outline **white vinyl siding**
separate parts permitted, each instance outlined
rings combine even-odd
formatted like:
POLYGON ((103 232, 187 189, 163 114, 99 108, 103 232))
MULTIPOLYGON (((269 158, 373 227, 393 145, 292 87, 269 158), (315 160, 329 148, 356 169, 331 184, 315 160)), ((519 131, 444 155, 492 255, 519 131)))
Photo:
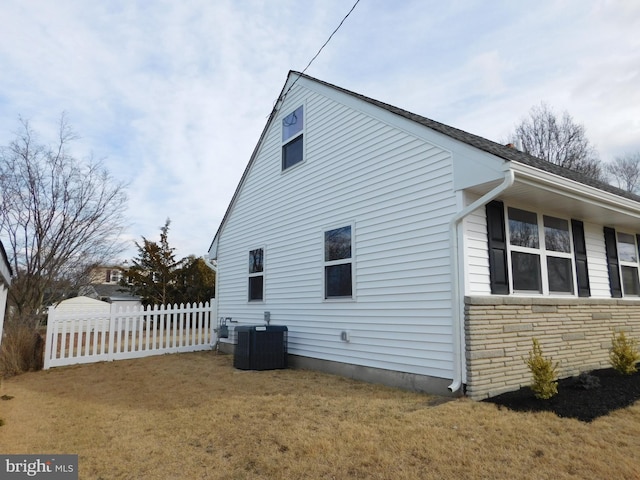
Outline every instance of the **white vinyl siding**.
MULTIPOLYGON (((486 215, 484 206, 470 213, 463 221, 465 253, 466 260, 465 261, 465 289, 469 294, 476 295, 491 295, 489 267, 486 215)), ((470 204, 478 198, 470 198, 469 202, 470 204)))
POLYGON ((218 251, 219 281, 219 315, 250 324, 261 323, 265 311, 271 312, 271 324, 286 325, 289 330, 289 352, 293 354, 384 369, 448 378, 452 375, 452 348, 449 221, 455 210, 450 153, 423 138, 402 130, 391 122, 405 122, 385 111, 377 118, 304 88, 301 81, 289 94, 280 111, 282 115, 305 103, 305 162, 285 175, 280 173, 281 116, 277 116, 266 136, 219 238, 218 251), (329 302, 324 300, 323 269, 323 234, 326 226, 355 225, 353 302, 329 302), (255 305, 246 303, 246 253, 255 240, 255 231, 269 247, 269 281, 265 283, 265 304, 255 305), (350 331, 350 342, 340 341, 340 332, 350 331))
POLYGON ((611 298, 611 293, 606 258, 606 254, 603 231, 603 226, 589 223, 584 223, 585 240, 588 256, 588 264, 590 283, 591 297, 598 298, 611 298))

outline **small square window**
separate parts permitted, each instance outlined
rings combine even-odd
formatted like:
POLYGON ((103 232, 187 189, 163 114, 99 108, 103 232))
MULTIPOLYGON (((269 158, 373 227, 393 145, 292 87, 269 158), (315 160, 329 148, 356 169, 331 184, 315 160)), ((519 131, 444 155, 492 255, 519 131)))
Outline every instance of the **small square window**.
POLYGON ((638 268, 634 267, 626 266, 621 266, 622 279, 622 283, 624 295, 635 296, 640 295, 640 284, 638 276, 638 268))
POLYGON ((331 261, 351 258, 351 227, 348 226, 325 232, 325 261, 331 261))
POLYGON ((633 235, 618 232, 618 252, 620 261, 629 262, 634 262, 634 263, 638 261, 637 256, 636 245, 635 240, 633 235))
POLYGON ((249 277, 249 301, 263 300, 263 276, 261 275, 259 276, 249 277))
POLYGON ((249 273, 254 273, 263 272, 263 249, 258 249, 250 251, 249 259, 249 273))
POLYGON ((542 292, 540 257, 539 255, 513 251, 511 255, 512 260, 513 282, 514 290, 542 292))
POLYGON ((302 131, 304 126, 303 110, 303 106, 300 106, 293 112, 283 119, 282 124, 282 141, 285 142, 292 138, 302 131))
POLYGON ((551 251, 569 253, 571 252, 571 242, 569 230, 569 225, 567 220, 546 216, 543 217, 544 224, 545 240, 545 249, 551 251))
POLYGON ((303 158, 303 135, 300 135, 290 142, 286 144, 282 147, 282 169, 285 170, 289 168, 298 163, 302 162, 303 158))
POLYGON ((549 287, 549 292, 572 293, 573 291, 573 283, 572 262, 570 258, 547 256, 547 264, 549 287))
POLYGON ((350 297, 352 294, 352 282, 351 263, 350 263, 328 266, 325 267, 325 279, 326 297, 350 297))
POLYGON ((523 247, 534 248, 539 248, 538 226, 536 213, 526 211, 510 207, 509 206, 508 211, 510 238, 510 244, 523 247))

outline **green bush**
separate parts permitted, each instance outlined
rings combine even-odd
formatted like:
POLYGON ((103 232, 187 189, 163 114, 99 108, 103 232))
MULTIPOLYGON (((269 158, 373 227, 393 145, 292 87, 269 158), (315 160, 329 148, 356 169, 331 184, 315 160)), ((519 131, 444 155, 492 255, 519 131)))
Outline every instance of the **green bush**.
POLYGON ((634 374, 637 370, 636 364, 640 359, 640 355, 637 349, 637 341, 631 338, 627 338, 623 330, 617 336, 614 334, 609 356, 610 362, 613 368, 622 374, 627 375, 634 374))
POLYGON ((531 387, 536 397, 540 399, 548 399, 557 394, 557 369, 558 363, 554 365, 550 358, 543 357, 542 350, 537 339, 533 337, 533 350, 529 352, 529 357, 527 361, 527 365, 533 376, 531 387))

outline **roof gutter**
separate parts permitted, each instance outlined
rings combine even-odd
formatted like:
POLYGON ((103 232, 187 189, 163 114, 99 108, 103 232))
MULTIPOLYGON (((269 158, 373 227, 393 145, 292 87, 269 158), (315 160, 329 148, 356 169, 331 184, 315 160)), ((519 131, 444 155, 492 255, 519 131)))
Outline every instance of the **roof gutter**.
POLYGON ((207 255, 205 255, 201 258, 203 258, 205 265, 209 268, 215 273, 214 292, 214 298, 218 299, 218 287, 219 285, 218 268, 216 260, 211 258, 207 255))
POLYGON ((210 268, 215 273, 214 290, 214 296, 211 300, 211 304, 213 308, 212 318, 212 335, 215 335, 216 343, 215 342, 217 348, 218 336, 217 330, 214 329, 213 325, 217 325, 218 307, 218 301, 217 303, 219 288, 219 279, 217 263, 216 259, 210 257, 209 254, 204 254, 202 258, 209 269, 210 268))
POLYGON ((502 183, 457 213, 450 223, 450 240, 452 255, 452 311, 453 343, 454 350, 453 355, 453 361, 454 365, 452 382, 447 388, 452 392, 456 392, 461 388, 463 376, 464 351, 464 330, 462 327, 464 320, 461 316, 462 308, 462 300, 459 298, 460 292, 465 290, 461 285, 461 277, 459 269, 459 256, 458 227, 464 218, 477 209, 487 204, 513 185, 515 178, 514 172, 509 166, 505 174, 504 179, 502 183))
POLYGON ((206 254, 202 257, 203 259, 205 264, 212 270, 217 273, 217 264, 213 262, 211 258, 206 254))

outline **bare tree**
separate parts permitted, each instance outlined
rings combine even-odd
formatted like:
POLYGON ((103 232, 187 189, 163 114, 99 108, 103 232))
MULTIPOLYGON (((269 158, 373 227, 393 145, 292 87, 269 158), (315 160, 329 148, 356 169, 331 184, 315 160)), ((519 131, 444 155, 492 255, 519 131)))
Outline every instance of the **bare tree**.
POLYGON ((618 187, 629 192, 636 192, 640 186, 640 152, 633 154, 628 154, 618 157, 616 157, 614 161, 606 165, 606 169, 612 179, 617 183, 618 187))
POLYGON ((15 309, 20 321, 37 323, 37 315, 47 303, 54 303, 64 298, 66 291, 76 286, 91 266, 111 259, 120 251, 122 245, 117 239, 122 229, 127 199, 124 184, 114 180, 100 162, 77 160, 68 149, 76 137, 63 114, 60 121, 57 139, 52 145, 41 144, 27 121, 20 119, 21 127, 14 140, 8 146, 0 148, 0 235, 8 240, 8 250, 15 276, 9 296, 10 303, 15 309))
POLYGON ((600 179, 603 173, 600 160, 595 149, 590 143, 586 136, 584 126, 574 122, 572 117, 565 111, 559 119, 548 105, 542 103, 538 106, 532 107, 529 113, 529 117, 524 119, 516 127, 514 132, 510 137, 515 144, 519 146, 524 152, 552 163, 583 173, 593 178, 600 179))

